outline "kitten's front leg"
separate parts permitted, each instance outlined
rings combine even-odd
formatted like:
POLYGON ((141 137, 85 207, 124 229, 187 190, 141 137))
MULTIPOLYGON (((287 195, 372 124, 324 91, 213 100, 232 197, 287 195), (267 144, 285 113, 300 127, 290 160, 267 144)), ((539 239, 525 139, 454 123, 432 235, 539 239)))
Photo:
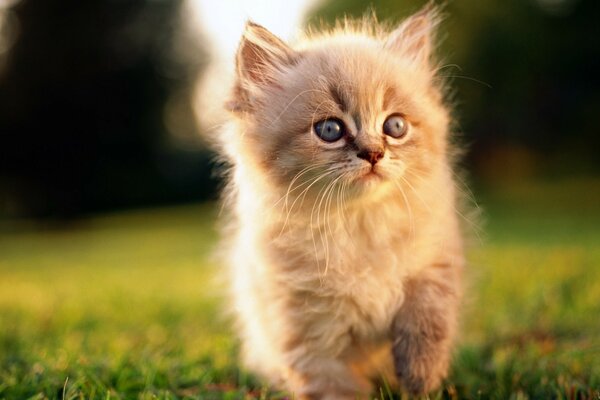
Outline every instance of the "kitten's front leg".
POLYGON ((310 360, 306 359, 301 361, 302 367, 288 372, 288 382, 295 397, 301 400, 354 400, 367 399, 371 388, 370 382, 363 380, 355 375, 345 363, 335 359, 310 356, 310 360))
POLYGON ((283 357, 286 361, 286 380, 289 388, 299 400, 350 400, 367 399, 371 389, 371 383, 368 378, 353 369, 348 361, 343 358, 342 353, 352 352, 352 337, 343 323, 325 322, 322 318, 320 323, 314 320, 299 331, 293 332, 299 336, 289 337, 295 345, 288 348, 283 357), (316 336, 313 332, 321 332, 316 336), (324 322, 328 326, 321 326, 324 322))
MULTIPOLYGON (((332 310, 340 309, 339 300, 334 297, 311 295, 304 292, 286 301, 287 307, 285 329, 281 331, 281 337, 285 337, 281 348, 287 386, 299 400, 348 400, 367 399, 372 387, 369 379, 361 371, 354 368, 352 364, 353 356, 357 350, 350 323, 343 317, 344 313, 335 316, 332 310)), ((295 292, 287 291, 288 296, 295 292)))
POLYGON ((450 360, 451 346, 455 332, 459 299, 459 267, 443 262, 430 267, 418 276, 405 283, 405 301, 395 317, 392 328, 393 352, 394 364, 398 378, 406 390, 412 394, 424 394, 438 387, 447 374, 450 360))

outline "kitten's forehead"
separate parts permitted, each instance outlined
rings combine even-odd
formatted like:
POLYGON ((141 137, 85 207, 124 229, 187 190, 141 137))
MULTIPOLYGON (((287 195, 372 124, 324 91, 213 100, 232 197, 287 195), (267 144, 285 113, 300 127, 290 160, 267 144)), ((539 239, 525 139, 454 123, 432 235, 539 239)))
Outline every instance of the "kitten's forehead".
POLYGON ((415 87, 420 81, 419 71, 412 71, 402 66, 401 61, 382 47, 381 43, 371 40, 364 40, 359 42, 347 41, 337 41, 306 52, 304 62, 297 67, 303 70, 303 88, 297 89, 310 89, 315 90, 315 101, 322 102, 324 96, 328 96, 342 112, 353 113, 365 117, 394 109, 400 105, 409 106, 412 102, 410 92, 418 92, 415 87))
POLYGON ((393 77, 389 75, 389 68, 386 64, 390 62, 390 55, 380 48, 378 44, 372 44, 368 42, 352 45, 345 43, 335 45, 331 45, 307 55, 309 61, 318 65, 319 72, 336 81, 342 87, 354 88, 378 86, 383 81, 388 80, 393 77))

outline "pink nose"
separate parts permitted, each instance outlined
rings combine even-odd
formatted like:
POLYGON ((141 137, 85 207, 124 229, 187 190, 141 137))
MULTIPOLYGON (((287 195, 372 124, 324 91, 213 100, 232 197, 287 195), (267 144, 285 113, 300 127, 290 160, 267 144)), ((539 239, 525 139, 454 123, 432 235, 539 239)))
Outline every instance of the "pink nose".
POLYGON ((357 153, 357 157, 358 157, 367 161, 374 165, 380 160, 384 157, 384 152, 380 150, 361 150, 361 151, 357 153))

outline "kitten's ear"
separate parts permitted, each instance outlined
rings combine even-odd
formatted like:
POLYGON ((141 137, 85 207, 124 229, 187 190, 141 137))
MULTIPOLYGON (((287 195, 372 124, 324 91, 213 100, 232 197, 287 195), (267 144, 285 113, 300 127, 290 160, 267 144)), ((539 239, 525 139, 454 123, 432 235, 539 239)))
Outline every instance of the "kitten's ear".
POLYGON ((440 17, 438 9, 431 0, 419 11, 402 22, 400 26, 389 35, 385 43, 385 47, 399 53, 405 58, 419 66, 430 69, 430 60, 433 49, 433 38, 436 28, 440 21, 440 17))
POLYGON ((273 73, 277 70, 292 62, 294 58, 294 51, 280 39, 265 28, 248 20, 237 54, 237 59, 236 61, 238 78, 242 80, 249 80, 254 83, 262 84, 272 82, 273 78, 273 73))
POLYGON ((274 84, 277 71, 290 64, 296 59, 296 53, 280 39, 265 28, 248 20, 236 56, 236 80, 231 97, 225 104, 225 108, 233 112, 251 111, 253 107, 252 92, 256 89, 274 84))

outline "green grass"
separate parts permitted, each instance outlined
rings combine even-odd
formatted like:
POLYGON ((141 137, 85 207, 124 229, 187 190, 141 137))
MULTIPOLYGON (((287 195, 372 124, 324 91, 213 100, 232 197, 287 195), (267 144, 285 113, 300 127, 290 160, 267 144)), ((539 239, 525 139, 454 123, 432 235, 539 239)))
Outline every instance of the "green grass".
MULTIPOLYGON (((177 398, 208 399, 281 398, 285 395, 271 392, 236 366, 236 343, 228 320, 222 313, 226 300, 226 283, 218 278, 221 267, 208 257, 216 240, 214 207, 207 205, 119 213, 90 218, 65 226, 2 225, 0 232, 0 399, 88 399, 173 399, 177 398)), ((499 185, 479 198, 487 210, 485 233, 470 252, 469 282, 461 335, 450 377, 444 388, 431 398, 531 398, 600 399, 600 180, 588 180, 551 183, 499 185)))

